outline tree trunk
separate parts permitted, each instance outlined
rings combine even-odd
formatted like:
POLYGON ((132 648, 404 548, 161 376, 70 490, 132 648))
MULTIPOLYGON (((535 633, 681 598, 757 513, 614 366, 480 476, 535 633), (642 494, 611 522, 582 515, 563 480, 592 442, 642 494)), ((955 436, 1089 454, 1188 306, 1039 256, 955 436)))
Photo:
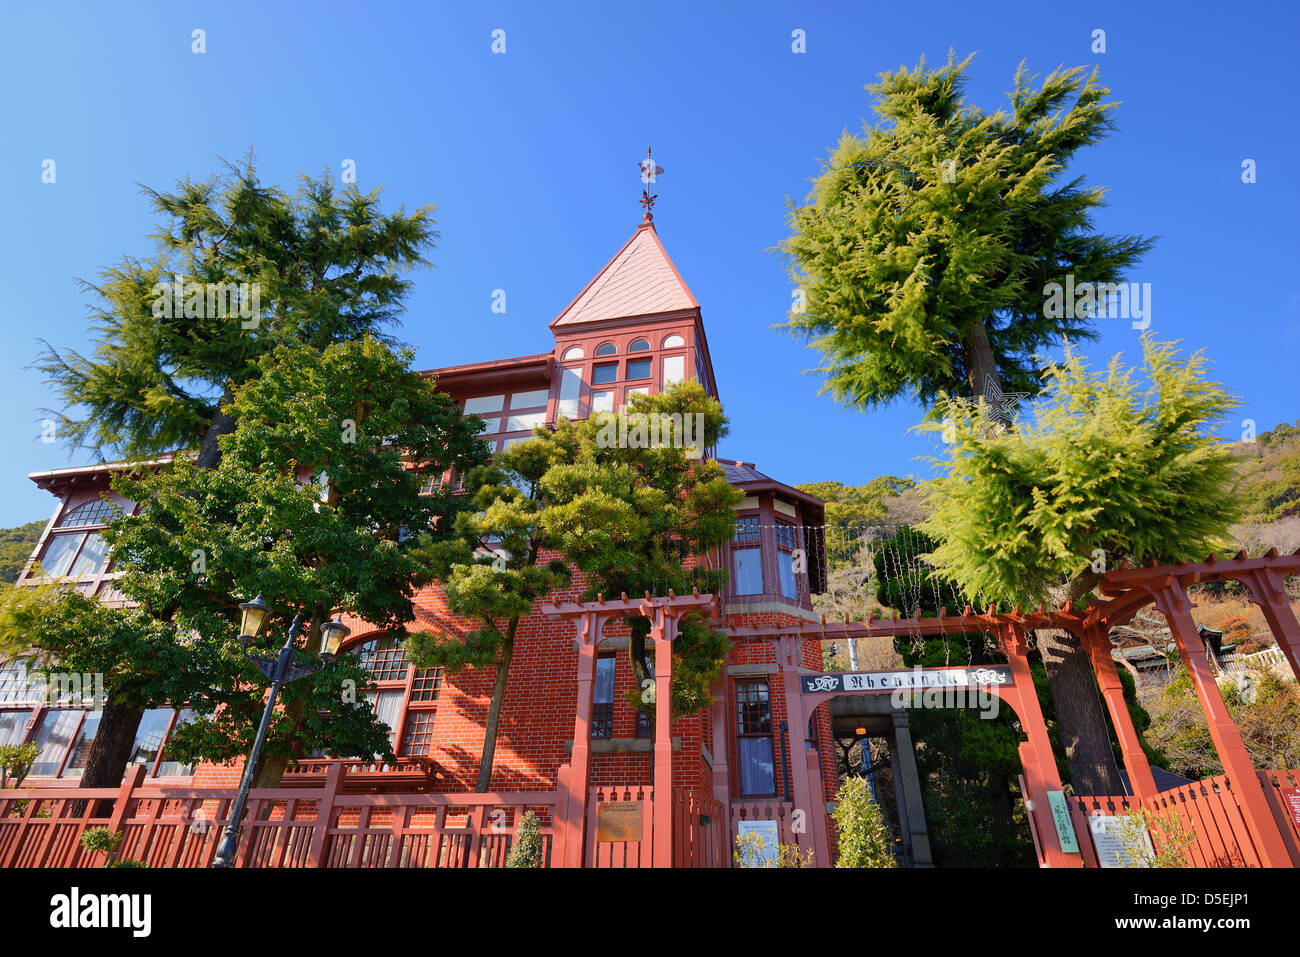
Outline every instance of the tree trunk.
MULTIPOLYGON (((120 704, 109 694, 102 709, 101 720, 89 752, 79 787, 84 788, 116 788, 120 786, 133 749, 136 735, 144 709, 120 704)), ((99 814, 110 802, 102 802, 103 806, 94 813, 99 814)))
POLYGON ((1012 800, 1007 781, 1002 775, 994 771, 988 773, 987 788, 993 834, 1005 843, 1012 827, 1012 800))
POLYGON ((509 638, 503 645, 501 659, 497 666, 496 676, 485 727, 485 735, 476 790, 481 794, 489 791, 499 724, 513 653, 513 638, 509 638))
MULTIPOLYGON (((1049 681, 1060 735, 1068 759, 1071 781, 1078 794, 1113 795, 1122 793, 1103 708, 1096 686, 1090 659, 1075 636, 1063 630, 1039 629, 1036 634, 1049 681)), ((985 324, 980 320, 972 323, 965 349, 967 378, 975 395, 985 398, 991 417, 1005 427, 1011 427, 1010 411, 1000 402, 1002 387, 985 324)), ((1055 608, 1065 601, 1079 598, 1094 587, 1101 576, 1088 570, 1051 595, 1055 608)))
POLYGON ((1001 401, 1001 380, 984 321, 977 320, 971 325, 965 349, 965 360, 968 382, 975 396, 984 398, 990 414, 997 423, 1010 427, 1012 417, 1001 401))
POLYGON ((216 468, 220 461, 221 453, 217 440, 220 436, 232 433, 236 426, 236 419, 222 411, 233 399, 231 387, 227 385, 224 390, 217 409, 205 434, 195 462, 196 468, 216 468))
MULTIPOLYGON (((274 788, 278 787, 291 758, 285 754, 269 754, 264 750, 255 768, 252 788, 274 788)), ((292 720, 295 729, 299 727, 304 708, 304 702, 300 699, 283 705, 283 713, 292 720)))

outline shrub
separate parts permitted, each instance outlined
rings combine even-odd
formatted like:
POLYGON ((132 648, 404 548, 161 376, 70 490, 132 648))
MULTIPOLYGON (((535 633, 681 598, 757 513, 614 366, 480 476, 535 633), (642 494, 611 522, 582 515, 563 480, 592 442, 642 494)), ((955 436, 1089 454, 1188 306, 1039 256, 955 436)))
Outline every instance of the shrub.
POLYGON ((514 841, 506 861, 506 868, 543 868, 544 841, 539 831, 540 821, 532 811, 527 811, 521 817, 516 829, 514 841))
POLYGON ((103 852, 106 856, 106 866, 112 866, 112 856, 120 845, 124 835, 120 832, 115 832, 105 827, 94 827, 86 830, 81 836, 80 843, 83 849, 92 853, 103 852))
POLYGON ((38 755, 38 746, 33 743, 19 745, 9 744, 0 746, 0 789, 8 787, 10 778, 13 777, 13 787, 18 788, 30 770, 38 755))
POLYGON ((862 777, 846 778, 839 790, 834 815, 838 830, 839 857, 835 867, 852 868, 897 868, 898 863, 893 853, 893 840, 892 835, 872 797, 868 782, 862 777))

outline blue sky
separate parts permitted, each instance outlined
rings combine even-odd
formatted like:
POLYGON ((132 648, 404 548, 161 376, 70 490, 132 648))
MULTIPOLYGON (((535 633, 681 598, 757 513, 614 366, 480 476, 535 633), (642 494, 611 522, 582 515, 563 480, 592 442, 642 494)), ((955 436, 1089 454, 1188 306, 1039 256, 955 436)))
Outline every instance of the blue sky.
MULTIPOLYGON (((818 393, 815 352, 772 327, 783 320, 791 292, 781 261, 769 250, 786 235, 787 198, 802 198, 829 146, 871 113, 864 85, 885 69, 977 50, 967 96, 988 110, 1001 105, 1020 60, 1042 75, 1059 65, 1096 64, 1119 101, 1118 130, 1071 167, 1107 189, 1109 205, 1097 218, 1103 232, 1158 235, 1158 246, 1129 279, 1151 284, 1153 331, 1209 353, 1216 373, 1244 402, 1225 434, 1252 417, 1262 430, 1299 417, 1300 293, 1297 280, 1300 165, 1294 65, 1300 57, 1300 18, 1290 4, 1128 3, 660 3, 654 4, 195 3, 65 4, 31 0, 1 4, 0 62, 6 94, 0 104, 0 272, 4 342, 0 363, 4 465, 0 478, 0 526, 47 517, 54 503, 25 477, 31 471, 89 461, 87 453, 39 442, 39 408, 54 401, 31 364, 41 335, 61 347, 88 348, 86 300, 76 283, 127 255, 149 254, 154 223, 136 184, 166 187, 186 173, 200 179, 253 146, 264 182, 283 184, 352 158, 361 187, 384 186, 386 206, 437 204, 440 236, 430 272, 420 273, 401 334, 426 368, 550 349, 547 324, 631 234, 640 218, 637 163, 650 143, 662 167, 655 221, 663 242, 702 306, 722 398, 734 424, 719 454, 749 461, 788 483, 832 478, 857 484, 883 473, 925 475, 932 438, 908 433, 923 412, 907 401, 870 414, 840 409, 818 393), (507 290, 507 314, 492 314, 492 289, 507 290), (1240 182, 1245 158, 1257 163, 1257 183, 1240 182), (1091 52, 1093 30, 1106 30, 1106 53, 1091 52), (56 161, 56 182, 42 183, 42 161, 56 161), (194 29, 205 30, 206 53, 191 52, 194 29), (505 30, 506 53, 490 51, 495 29, 505 30), (806 53, 791 52, 795 29, 806 31, 806 53)), ((1126 320, 1110 319, 1087 352, 1100 364, 1119 351, 1134 360, 1139 337, 1126 320)))

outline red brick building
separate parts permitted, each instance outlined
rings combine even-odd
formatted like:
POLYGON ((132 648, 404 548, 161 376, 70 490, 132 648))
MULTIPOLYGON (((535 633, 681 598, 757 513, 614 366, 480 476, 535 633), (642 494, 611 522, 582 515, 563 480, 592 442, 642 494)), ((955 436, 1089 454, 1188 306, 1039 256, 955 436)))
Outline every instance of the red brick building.
MULTIPOLYGON (((495 452, 529 436, 535 426, 620 408, 631 393, 656 391, 682 379, 694 379, 718 396, 701 309, 647 219, 549 325, 555 344, 548 352, 431 370, 439 388, 486 421, 485 436, 495 452)), ((577 721, 582 659, 573 619, 548 615, 540 604, 520 627, 501 720, 491 791, 555 791, 559 772, 583 750, 588 787, 654 784, 655 736, 649 722, 624 701, 634 682, 626 654, 626 626, 614 618, 595 650, 587 722, 577 721), (585 748, 573 748, 584 726, 589 733, 585 748)), ((671 726, 672 786, 710 796, 728 810, 743 803, 803 805, 820 831, 817 847, 826 848, 824 802, 834 794, 836 780, 830 721, 824 705, 808 721, 790 716, 790 676, 803 669, 822 670, 820 642, 802 641, 782 669, 776 642, 737 639, 714 692, 713 712, 675 719, 671 726)), ((373 790, 459 792, 474 789, 493 675, 491 668, 446 675, 439 669, 418 670, 409 664, 400 644, 361 621, 348 620, 353 632, 344 650, 358 652, 377 683, 369 698, 391 731, 398 767, 353 766, 373 790)), ((730 582, 714 607, 722 628, 778 629, 814 619, 810 596, 824 588, 825 562, 817 537, 824 520, 822 502, 759 471, 753 463, 722 461, 729 481, 746 494, 737 509, 735 540, 716 557, 730 569, 730 582)), ((37 472, 30 477, 59 501, 23 576, 29 580, 36 559, 49 575, 72 577, 77 587, 106 601, 122 601, 99 534, 108 515, 110 465, 37 472)), ((28 785, 75 787, 99 716, 94 710, 28 706, 12 693, 25 662, 0 662, 0 743, 34 741, 41 751, 28 785)), ((145 715, 131 762, 145 766, 145 777, 176 785, 232 787, 238 780, 238 766, 187 767, 166 758, 166 736, 183 713, 163 708, 145 715)), ((434 585, 418 595, 416 629, 474 627, 448 612, 442 592, 434 585)), ((322 777, 330 762, 308 760, 291 769, 285 779, 304 784, 322 777)), ((578 579, 570 590, 551 596, 552 604, 571 603, 582 590, 578 579)))

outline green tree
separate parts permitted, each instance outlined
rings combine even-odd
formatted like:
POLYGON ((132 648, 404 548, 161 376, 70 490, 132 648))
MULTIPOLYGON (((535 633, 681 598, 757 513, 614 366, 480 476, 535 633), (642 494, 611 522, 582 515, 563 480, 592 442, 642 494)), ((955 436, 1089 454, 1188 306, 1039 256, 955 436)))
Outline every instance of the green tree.
POLYGON ((833 816, 837 826, 839 855, 835 866, 839 868, 895 868, 899 865, 893 853, 893 836, 871 794, 870 788, 865 778, 849 777, 842 782, 836 797, 836 806, 833 816))
POLYGON ((159 220, 157 253, 148 258, 126 258, 83 286, 94 295, 97 339, 90 355, 46 345, 38 364, 68 411, 50 413, 60 424, 59 433, 73 446, 135 458, 178 449, 198 451, 197 465, 210 468, 221 455, 216 439, 235 427, 227 408, 238 386, 259 372, 258 360, 280 345, 300 344, 315 348, 379 333, 399 316, 411 284, 396 272, 429 264, 422 256, 436 238, 431 208, 383 213, 378 190, 363 194, 354 184, 337 191, 327 170, 319 180, 304 176, 295 194, 260 183, 251 152, 241 166, 226 162, 224 172, 202 181, 180 179, 172 192, 142 189, 159 220), (234 303, 208 294, 220 284, 244 285, 234 303), (185 284, 180 297, 170 295, 176 278, 185 284), (246 319, 238 310, 251 311, 256 294, 256 314, 246 319))
MULTIPOLYGON (((462 504, 447 486, 421 495, 423 483, 453 467, 462 472, 487 458, 476 417, 462 417, 456 403, 410 369, 411 353, 393 354, 385 344, 369 338, 323 349, 281 346, 260 359, 258 374, 239 389, 231 405, 237 429, 221 439, 222 457, 214 469, 179 460, 171 471, 141 478, 122 476, 113 481, 116 492, 145 504, 140 515, 114 520, 106 534, 123 575, 118 587, 157 620, 177 619, 231 659, 228 668, 188 699, 200 719, 177 732, 172 752, 222 761, 248 752, 261 711, 266 681, 230 643, 236 635, 237 604, 261 592, 272 608, 262 645, 268 650, 283 638, 283 629, 296 614, 303 622, 303 662, 310 661, 320 624, 336 611, 346 610, 380 628, 401 633, 414 617, 414 591, 431 581, 433 572, 421 557, 419 545, 449 536, 462 504)), ((255 778, 257 786, 274 786, 288 761, 304 750, 325 749, 344 756, 382 754, 391 759, 386 728, 355 698, 370 683, 366 672, 345 656, 336 665, 286 685, 255 778)))
MULTIPOLYGON (((1180 363, 1172 346, 1144 338, 1145 371, 1150 383, 1143 388, 1116 358, 1105 373, 1092 373, 1074 349, 1046 368, 1047 390, 1036 408, 1035 424, 991 435, 986 409, 956 398, 942 405, 952 436, 946 474, 932 485, 933 517, 920 527, 940 544, 929 556, 938 573, 953 579, 966 593, 1006 604, 1059 604, 1087 596, 1105 570, 1123 561, 1168 563, 1199 559, 1219 547, 1240 506, 1233 492, 1231 454, 1212 433, 1213 423, 1234 406, 1223 386, 1203 379, 1205 360, 1199 353, 1180 363)), ((1096 702, 1095 682, 1086 655, 1068 632, 1037 632, 1038 644, 1050 677, 1053 666, 1076 670, 1070 682, 1052 681, 1052 697, 1075 788, 1081 793, 1114 793, 1114 758, 1103 715, 1095 716, 1100 726, 1082 726, 1078 720, 1092 716, 1075 694, 1096 702)))
POLYGON ((110 607, 75 590, 55 585, 13 587, 0 615, 0 650, 11 653, 36 651, 36 661, 61 672, 102 676, 104 701, 94 703, 102 709, 100 727, 92 743, 82 777, 84 787, 116 787, 129 760, 139 722, 146 709, 187 701, 204 687, 211 676, 226 672, 220 653, 207 642, 190 642, 179 621, 158 620, 142 609, 110 607))
POLYGON ((442 542, 424 541, 421 555, 444 589, 449 611, 475 620, 480 626, 462 635, 439 630, 413 632, 407 639, 407 656, 419 668, 440 666, 453 675, 467 668, 495 668, 495 678, 488 709, 476 791, 489 792, 501 714, 520 621, 533 609, 533 604, 569 582, 569 572, 562 561, 539 562, 543 548, 549 544, 540 520, 542 503, 541 478, 555 461, 555 449, 535 440, 518 443, 495 457, 492 465, 473 469, 466 479, 469 507, 455 518, 454 535, 442 542))
POLYGON ((515 839, 506 860, 506 868, 540 868, 544 866, 544 844, 539 829, 541 820, 531 811, 526 811, 521 817, 516 829, 515 839))
POLYGON ((1056 318, 1044 309, 1044 287, 1073 272, 1080 282, 1113 283, 1151 247, 1149 239, 1093 233, 1091 211, 1103 205, 1101 188, 1084 186, 1082 176, 1065 182, 1066 167, 1080 149, 1100 140, 1111 126, 1115 103, 1104 101, 1110 92, 1080 68, 1054 71, 1038 87, 1023 63, 1015 77, 1008 110, 990 114, 964 101, 966 59, 959 63, 951 53, 945 68, 902 67, 865 88, 876 95, 877 125, 865 124, 861 136, 845 133, 831 153, 806 202, 790 212, 791 235, 781 244, 804 300, 792 308, 786 328, 811 340, 825 358, 826 388, 839 402, 865 409, 909 394, 926 403, 967 388, 983 397, 991 383, 1007 391, 1036 393, 1041 385, 1033 354, 1063 339, 1093 337, 1092 318, 1069 311, 1056 318))
MULTIPOLYGON (((1152 247, 1150 239, 1094 233, 1091 213, 1103 204, 1103 190, 1066 177, 1069 161, 1111 129, 1115 105, 1093 71, 1059 69, 1038 83, 1022 63, 1016 74, 1008 108, 990 114, 964 100, 966 60, 951 55, 942 69, 900 67, 866 88, 876 95, 877 124, 864 124, 862 135, 843 134, 805 203, 790 212, 791 234, 782 245, 803 300, 793 306, 785 328, 812 341, 823 356, 827 392, 851 408, 870 408, 909 395, 928 405, 947 395, 968 391, 987 400, 992 423, 1009 425, 1012 417, 1003 393, 1037 394, 1042 384, 1034 353, 1063 339, 1093 338, 1096 308, 1049 310, 1045 298, 1049 283, 1114 283, 1152 247)), ((1068 704, 1068 723, 1095 754, 1105 753, 1104 718, 1081 655, 1069 655, 1063 638, 1060 663, 1055 655, 1048 661, 1055 694, 1068 704)), ((1119 785, 1113 768, 1102 768, 1095 779, 1112 792, 1119 785)))
POLYGON ((0 583, 11 583, 15 581, 32 553, 47 523, 44 519, 13 528, 0 530, 0 583))
MULTIPOLYGON (((727 581, 727 570, 692 564, 690 560, 728 542, 735 533, 734 507, 744 495, 728 484, 719 464, 701 455, 727 434, 727 422, 720 403, 695 382, 680 382, 656 395, 632 395, 626 407, 626 430, 614 414, 599 414, 540 439, 556 449, 557 462, 542 479, 548 505, 541 519, 554 546, 587 577, 586 601, 599 595, 689 593, 694 586, 717 595, 727 581), (643 443, 633 430, 639 423, 646 426, 643 443)), ((729 645, 725 635, 708 627, 704 613, 684 614, 673 644, 673 714, 692 714, 713 703, 709 690, 724 662, 729 645)), ((652 672, 646 647, 651 623, 642 615, 625 618, 631 633, 627 652, 638 688, 646 688, 652 672)), ((636 707, 653 712, 653 704, 644 694, 634 693, 636 707)))
POLYGON ((916 488, 917 484, 913 479, 887 475, 880 476, 861 486, 849 486, 837 481, 824 481, 801 484, 797 488, 826 502, 825 514, 827 526, 850 527, 861 527, 884 524, 888 515, 888 503, 910 489, 916 488))

